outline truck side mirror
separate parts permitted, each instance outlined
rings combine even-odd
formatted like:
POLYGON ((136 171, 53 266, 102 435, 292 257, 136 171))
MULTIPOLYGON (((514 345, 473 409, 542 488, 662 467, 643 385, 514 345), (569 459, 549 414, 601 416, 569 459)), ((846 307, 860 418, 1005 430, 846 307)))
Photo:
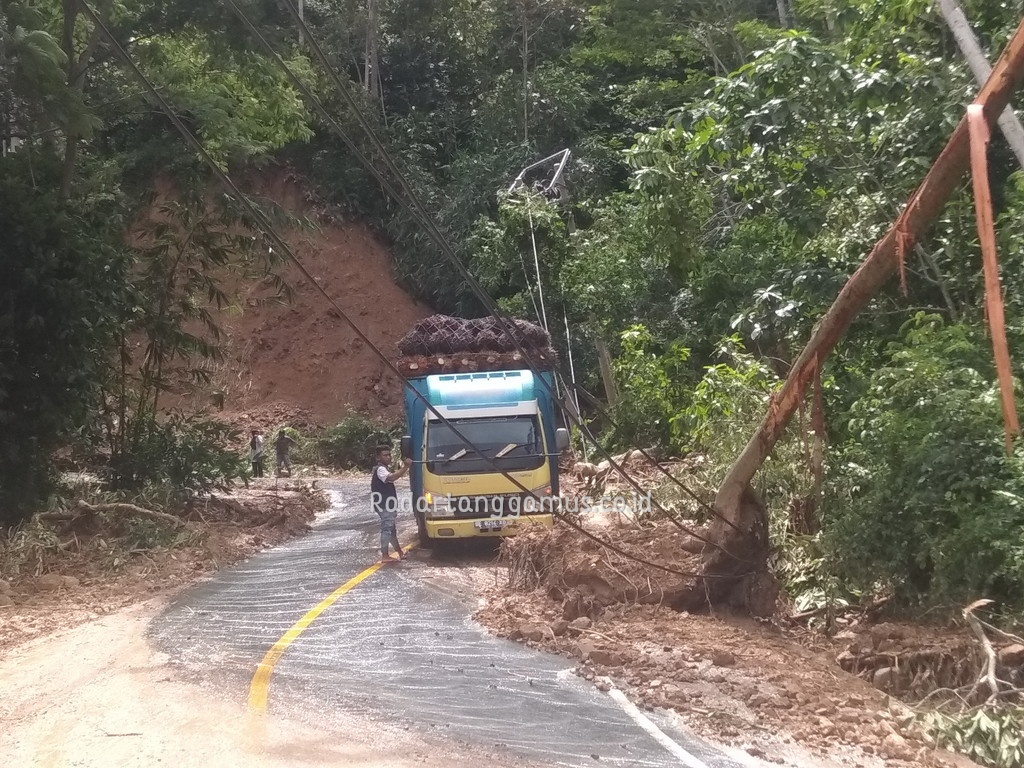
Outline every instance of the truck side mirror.
POLYGON ((555 440, 556 446, 559 452, 565 451, 570 446, 570 438, 568 430, 564 428, 558 428, 555 432, 555 440))
POLYGON ((401 455, 403 459, 410 458, 412 457, 412 437, 409 435, 403 435, 401 439, 400 448, 401 455))

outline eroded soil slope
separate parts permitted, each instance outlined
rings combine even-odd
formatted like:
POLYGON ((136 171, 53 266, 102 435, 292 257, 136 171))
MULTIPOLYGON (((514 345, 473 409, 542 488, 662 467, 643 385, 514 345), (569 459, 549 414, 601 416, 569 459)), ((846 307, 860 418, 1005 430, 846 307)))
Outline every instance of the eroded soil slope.
MULTIPOLYGON (((291 303, 263 302, 275 293, 269 281, 237 286, 238 304, 217 315, 226 333, 226 359, 211 370, 213 382, 196 389, 182 404, 198 408, 212 406, 214 393, 223 393, 225 415, 244 416, 275 410, 315 424, 330 425, 354 409, 387 417, 400 414, 401 385, 381 361, 291 263, 276 270, 293 291, 291 303)), ((433 312, 397 285, 388 247, 364 225, 342 220, 322 206, 300 178, 285 169, 264 174, 247 185, 250 192, 266 198, 316 225, 313 229, 296 228, 281 234, 316 280, 379 348, 392 359, 397 357, 396 343, 416 322, 433 312)))

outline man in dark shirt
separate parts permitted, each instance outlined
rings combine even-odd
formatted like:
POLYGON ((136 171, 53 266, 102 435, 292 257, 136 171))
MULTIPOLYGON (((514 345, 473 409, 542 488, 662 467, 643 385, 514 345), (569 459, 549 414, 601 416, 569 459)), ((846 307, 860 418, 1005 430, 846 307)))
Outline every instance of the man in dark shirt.
POLYGON ((394 547, 401 561, 405 556, 398 541, 396 528, 398 511, 397 492, 394 482, 408 472, 412 464, 411 458, 406 458, 401 469, 391 473, 389 469, 392 458, 390 447, 382 445, 376 449, 376 463, 371 480, 371 502, 374 510, 381 519, 381 544, 382 562, 390 562, 389 545, 394 547))
POLYGON ((276 462, 278 477, 286 468, 289 478, 291 475, 291 464, 289 454, 290 448, 296 441, 286 433, 285 428, 280 428, 275 444, 276 462))

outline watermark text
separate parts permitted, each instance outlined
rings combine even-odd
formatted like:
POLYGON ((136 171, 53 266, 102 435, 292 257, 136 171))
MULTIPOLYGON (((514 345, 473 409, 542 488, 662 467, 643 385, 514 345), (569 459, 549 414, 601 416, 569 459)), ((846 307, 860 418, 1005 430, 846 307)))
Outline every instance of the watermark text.
POLYGON ((516 495, 502 496, 473 496, 433 495, 429 503, 425 497, 412 498, 408 496, 383 498, 380 493, 374 491, 371 495, 371 508, 376 512, 390 515, 418 513, 431 517, 465 517, 469 516, 494 518, 517 517, 523 514, 578 514, 602 509, 619 513, 638 515, 651 512, 652 498, 650 492, 642 495, 636 493, 595 498, 587 496, 562 497, 542 496, 533 497, 516 495))

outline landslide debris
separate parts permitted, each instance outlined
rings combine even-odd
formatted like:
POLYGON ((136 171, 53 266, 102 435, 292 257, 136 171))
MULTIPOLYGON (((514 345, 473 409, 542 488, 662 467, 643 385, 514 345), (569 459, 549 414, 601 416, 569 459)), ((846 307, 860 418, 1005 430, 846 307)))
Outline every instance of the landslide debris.
POLYGON ((198 501, 181 518, 183 525, 164 525, 161 520, 121 512, 89 512, 109 505, 96 504, 74 508, 69 513, 36 520, 0 539, 0 649, 6 649, 33 638, 72 626, 187 583, 260 550, 307 531, 317 512, 328 507, 328 497, 315 483, 266 479, 198 501))
MULTIPOLYGON (((807 634, 803 644, 773 623, 728 615, 701 615, 673 609, 673 599, 692 588, 692 578, 646 566, 602 547, 568 526, 536 532, 505 541, 502 553, 509 567, 509 584, 492 588, 476 617, 498 635, 576 660, 576 673, 605 691, 614 684, 647 706, 674 710, 692 728, 771 762, 790 762, 795 752, 854 765, 931 766, 963 764, 962 759, 938 749, 914 722, 911 711, 859 677, 844 671, 836 660, 844 645, 807 634)), ((695 571, 700 558, 693 550, 701 543, 665 522, 643 527, 606 528, 600 532, 625 551, 682 572, 695 571)))

